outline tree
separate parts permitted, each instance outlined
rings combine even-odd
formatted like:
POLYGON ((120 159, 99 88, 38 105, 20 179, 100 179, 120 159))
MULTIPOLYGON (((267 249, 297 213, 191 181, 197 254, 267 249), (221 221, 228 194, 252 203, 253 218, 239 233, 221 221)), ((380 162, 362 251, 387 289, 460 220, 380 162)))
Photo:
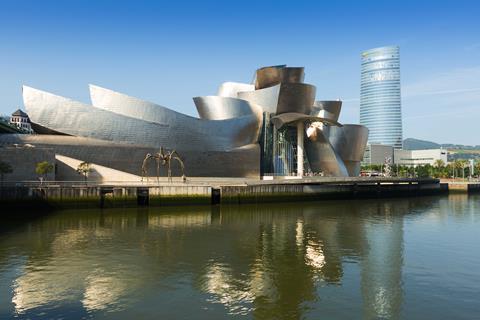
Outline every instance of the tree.
POLYGON ((434 166, 435 167, 437 168, 440 169, 444 167, 445 167, 445 162, 441 159, 437 159, 436 161, 435 159, 434 166))
POLYGON ((448 172, 448 176, 451 178, 455 178, 455 166, 453 162, 449 162, 446 167, 448 172))
POLYGON ((51 172, 53 171, 54 167, 53 165, 46 161, 43 161, 36 164, 36 173, 40 175, 40 180, 42 184, 45 179, 46 181, 46 175, 51 172))
POLYGON ((475 161, 474 168, 474 175, 478 177, 480 177, 480 160, 476 160, 478 161, 475 161))
POLYGON ((12 167, 9 163, 2 161, 0 161, 0 171, 1 183, 3 186, 4 175, 7 174, 14 172, 12 167))
POLYGON ((79 164, 76 170, 77 172, 78 173, 84 176, 85 183, 87 182, 88 174, 92 171, 91 166, 92 165, 88 162, 83 162, 79 164))
POLYGON ((461 168, 462 177, 464 180, 465 176, 465 170, 468 166, 468 161, 464 159, 460 159, 462 160, 457 160, 458 162, 458 166, 460 170, 461 168))
POLYGON ((454 174, 454 178, 456 177, 460 177, 459 171, 462 167, 463 165, 461 161, 461 160, 456 159, 458 160, 454 160, 452 164, 454 174))
POLYGON ((399 165, 398 169, 397 167, 398 176, 401 177, 407 177, 408 175, 408 167, 401 165, 399 165))
POLYGON ((430 164, 427 164, 423 165, 417 166, 417 176, 421 178, 431 177, 433 168, 430 164))

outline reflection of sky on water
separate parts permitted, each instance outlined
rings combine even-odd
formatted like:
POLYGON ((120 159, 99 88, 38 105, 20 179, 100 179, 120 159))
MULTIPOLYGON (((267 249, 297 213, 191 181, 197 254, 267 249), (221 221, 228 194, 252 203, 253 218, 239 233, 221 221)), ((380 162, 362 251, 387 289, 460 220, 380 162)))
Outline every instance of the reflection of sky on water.
POLYGON ((41 263, 33 264, 28 261, 20 276, 13 281, 13 295, 12 302, 17 313, 25 313, 32 309, 43 307, 49 308, 67 303, 81 302, 87 312, 105 309, 120 310, 122 306, 120 299, 126 292, 135 288, 136 284, 132 276, 140 272, 130 268, 134 266, 122 266, 111 264, 107 257, 97 257, 92 261, 89 254, 84 253, 95 248, 89 248, 89 239, 102 239, 111 238, 112 234, 110 230, 87 230, 68 230, 57 235, 51 243, 51 256, 46 259, 42 259, 41 263))
MULTIPOLYGON (((433 199, 370 201, 272 206, 257 206, 190 209, 173 213, 160 210, 116 210, 100 212, 64 212, 30 224, 23 229, 0 238, 0 294, 10 298, 10 303, 0 303, 0 318, 15 314, 29 317, 49 314, 70 317, 100 316, 113 319, 136 308, 149 310, 146 315, 196 314, 201 309, 209 313, 205 318, 229 315, 257 318, 317 318, 322 316, 344 318, 361 315, 365 318, 400 318, 403 308, 412 308, 411 300, 405 296, 405 275, 423 276, 424 281, 428 280, 415 263, 429 254, 414 251, 420 246, 413 241, 423 239, 420 243, 431 251, 435 249, 425 236, 441 227, 450 238, 456 233, 445 226, 455 221, 465 227, 480 223, 478 205, 461 198, 438 198, 433 199), (178 298, 175 304, 185 305, 186 310, 166 310, 169 296, 178 298), (405 263, 412 267, 405 271, 405 263)), ((475 293, 465 279, 466 292, 475 293)), ((430 261, 442 261, 438 256, 432 256, 430 261)), ((441 276, 441 267, 436 267, 438 272, 435 276, 441 276)), ((451 246, 445 239, 444 248, 451 246)))
POLYGON ((210 294, 210 297, 206 300, 209 302, 223 304, 228 310, 230 314, 248 314, 248 312, 252 310, 252 304, 254 297, 254 293, 249 290, 248 280, 243 282, 241 280, 233 278, 228 267, 217 263, 213 263, 206 268, 204 284, 201 289, 210 294))
POLYGON ((310 240, 307 245, 306 247, 306 251, 305 258, 307 265, 311 266, 311 267, 320 271, 325 264, 325 257, 320 243, 315 243, 314 241, 310 240))
POLYGON ((106 274, 105 271, 97 269, 92 272, 85 280, 85 285, 86 285, 83 296, 82 303, 86 310, 95 311, 109 308, 112 311, 118 311, 122 309, 123 305, 119 303, 119 298, 129 290, 131 290, 128 283, 115 276, 115 274, 111 275, 106 274))

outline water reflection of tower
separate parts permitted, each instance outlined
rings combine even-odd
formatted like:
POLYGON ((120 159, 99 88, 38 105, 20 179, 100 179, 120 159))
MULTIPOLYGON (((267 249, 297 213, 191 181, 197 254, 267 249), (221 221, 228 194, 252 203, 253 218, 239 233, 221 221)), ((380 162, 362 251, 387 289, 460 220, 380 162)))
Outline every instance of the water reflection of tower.
POLYGON ((365 223, 365 234, 368 245, 368 250, 366 250, 362 263, 361 280, 361 289, 364 302, 363 305, 364 318, 369 319, 387 318, 392 319, 399 318, 403 299, 402 276, 403 254, 403 214, 408 208, 408 202, 402 201, 394 202, 381 202, 376 205, 376 214, 372 215, 372 219, 365 223))

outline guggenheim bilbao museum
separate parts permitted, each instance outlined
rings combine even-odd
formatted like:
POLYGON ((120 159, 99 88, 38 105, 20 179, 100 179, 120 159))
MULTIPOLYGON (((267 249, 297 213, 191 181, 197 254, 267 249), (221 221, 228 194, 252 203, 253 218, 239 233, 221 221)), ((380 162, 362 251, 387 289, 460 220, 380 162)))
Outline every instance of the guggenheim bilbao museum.
MULTIPOLYGON (((51 149, 59 157, 84 161, 130 175, 140 176, 143 162, 147 154, 159 153, 160 148, 177 151, 183 161, 186 175, 190 177, 240 177, 259 178, 263 176, 285 176, 313 174, 342 177, 359 175, 360 167, 368 138, 368 129, 364 126, 353 124, 340 124, 338 120, 342 101, 315 101, 316 87, 304 82, 304 68, 281 65, 261 68, 256 71, 253 83, 226 82, 220 85, 216 96, 193 97, 199 117, 192 117, 153 103, 90 84, 91 105, 86 104, 29 87, 23 86, 24 104, 36 134, 5 134, 0 136, 0 144, 5 145, 19 144, 51 149)), ((182 171, 173 164, 173 175, 180 176, 182 171)), ((148 175, 155 176, 154 163, 148 175)))

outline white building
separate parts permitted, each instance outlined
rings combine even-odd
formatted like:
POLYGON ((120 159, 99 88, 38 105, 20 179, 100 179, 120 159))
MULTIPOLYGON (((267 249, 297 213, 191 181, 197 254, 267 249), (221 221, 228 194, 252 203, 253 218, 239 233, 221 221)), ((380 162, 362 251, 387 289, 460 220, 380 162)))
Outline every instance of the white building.
POLYGON ((30 120, 27 114, 21 110, 19 109, 12 113, 12 114, 10 118, 10 123, 18 128, 19 128, 29 133, 33 133, 33 130, 31 126, 30 120))
POLYGON ((380 165, 385 164, 386 159, 390 158, 392 164, 411 166, 425 165, 428 164, 433 166, 437 160, 442 160, 447 165, 447 158, 448 154, 447 150, 443 149, 408 150, 399 149, 395 149, 391 146, 378 144, 367 145, 362 164, 365 165, 380 165))
POLYGON ((385 164, 385 160, 390 157, 391 163, 393 163, 394 157, 394 150, 393 146, 378 144, 369 144, 366 148, 364 156, 362 163, 364 165, 378 165, 385 164))
POLYGON ((447 164, 448 151, 444 149, 436 149, 414 150, 405 150, 396 149, 394 152, 394 160, 395 164, 411 166, 426 165, 428 164, 434 166, 437 160, 442 160, 444 164, 447 164))

